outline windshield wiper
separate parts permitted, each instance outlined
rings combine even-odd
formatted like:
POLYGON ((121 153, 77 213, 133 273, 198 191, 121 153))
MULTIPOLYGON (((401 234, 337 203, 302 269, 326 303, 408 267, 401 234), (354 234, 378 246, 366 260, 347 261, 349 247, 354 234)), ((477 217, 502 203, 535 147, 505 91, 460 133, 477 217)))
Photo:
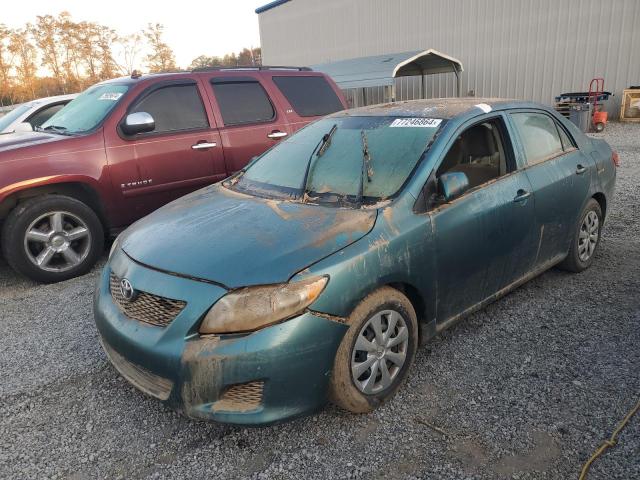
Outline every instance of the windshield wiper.
POLYGON ((50 125, 48 126, 43 128, 41 127, 37 127, 36 131, 51 131, 57 134, 66 135, 71 135, 71 133, 67 132, 67 128, 63 126, 60 126, 50 125))
POLYGON ((308 159, 302 183, 300 189, 301 194, 300 195, 304 204, 305 200, 305 197, 308 191, 308 186, 307 186, 309 175, 313 160, 314 154, 318 157, 322 156, 330 146, 332 137, 337 129, 337 124, 334 124, 328 133, 324 134, 321 139, 316 146, 315 146, 308 159))
POLYGON ((371 182, 372 172, 370 165, 371 158, 369 151, 367 137, 365 131, 361 129, 361 135, 363 151, 362 164, 362 168, 357 199, 357 204, 361 206, 363 201, 364 191, 364 179, 366 175, 367 182, 371 182))

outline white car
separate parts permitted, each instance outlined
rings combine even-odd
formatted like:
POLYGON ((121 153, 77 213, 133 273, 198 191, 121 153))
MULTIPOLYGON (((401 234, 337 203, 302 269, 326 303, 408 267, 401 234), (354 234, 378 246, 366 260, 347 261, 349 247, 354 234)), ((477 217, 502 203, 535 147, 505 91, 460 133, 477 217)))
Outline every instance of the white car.
POLYGON ((40 126, 64 106, 77 96, 77 94, 69 94, 42 98, 20 104, 0 118, 0 139, 4 139, 6 135, 15 133, 32 131, 40 126))

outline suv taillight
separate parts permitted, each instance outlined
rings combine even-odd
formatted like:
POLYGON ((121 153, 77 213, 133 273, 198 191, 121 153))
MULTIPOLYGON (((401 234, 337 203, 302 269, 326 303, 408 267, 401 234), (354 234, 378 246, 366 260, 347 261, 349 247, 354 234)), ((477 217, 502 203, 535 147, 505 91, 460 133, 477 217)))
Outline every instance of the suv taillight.
POLYGON ((619 156, 617 152, 614 151, 613 150, 611 159, 615 167, 619 167, 620 165, 620 161, 619 156))

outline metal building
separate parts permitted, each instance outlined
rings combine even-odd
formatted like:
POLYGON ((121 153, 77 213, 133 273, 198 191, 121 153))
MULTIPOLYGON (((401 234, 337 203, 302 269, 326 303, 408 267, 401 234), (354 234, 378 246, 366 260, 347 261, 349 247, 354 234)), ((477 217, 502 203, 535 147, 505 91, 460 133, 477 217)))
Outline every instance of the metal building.
MULTIPOLYGON (((263 63, 274 65, 312 65, 359 57, 415 50, 435 49, 457 58, 464 64, 461 80, 461 93, 489 97, 504 97, 528 99, 553 105, 554 97, 564 92, 587 90, 592 77, 604 77, 606 89, 616 94, 606 105, 611 117, 618 117, 622 89, 640 84, 640 0, 306 0, 277 0, 258 9, 263 63)), ((427 76, 427 97, 455 96, 456 78, 451 74, 427 76)), ((405 77, 396 79, 396 99, 407 99, 420 97, 420 79, 405 77)), ((381 89, 370 94, 381 102, 384 94, 381 89)))

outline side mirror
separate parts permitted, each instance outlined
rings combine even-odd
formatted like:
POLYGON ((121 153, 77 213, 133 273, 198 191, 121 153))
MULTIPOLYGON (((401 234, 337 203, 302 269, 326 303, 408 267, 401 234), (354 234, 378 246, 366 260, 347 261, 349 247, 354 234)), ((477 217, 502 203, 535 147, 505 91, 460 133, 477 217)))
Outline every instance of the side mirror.
POLYGON ((153 118, 149 113, 143 112, 137 112, 127 115, 127 116, 121 126, 123 132, 128 135, 135 135, 135 134, 151 132, 155 129, 155 122, 153 118))
POLYGON ((469 189, 469 180, 465 173, 461 172, 449 172, 441 175, 438 180, 438 189, 444 198, 445 201, 448 202, 460 196, 469 189))
POLYGON ((31 124, 27 122, 24 122, 20 123, 15 126, 14 133, 18 133, 31 132, 33 131, 33 128, 31 124))

